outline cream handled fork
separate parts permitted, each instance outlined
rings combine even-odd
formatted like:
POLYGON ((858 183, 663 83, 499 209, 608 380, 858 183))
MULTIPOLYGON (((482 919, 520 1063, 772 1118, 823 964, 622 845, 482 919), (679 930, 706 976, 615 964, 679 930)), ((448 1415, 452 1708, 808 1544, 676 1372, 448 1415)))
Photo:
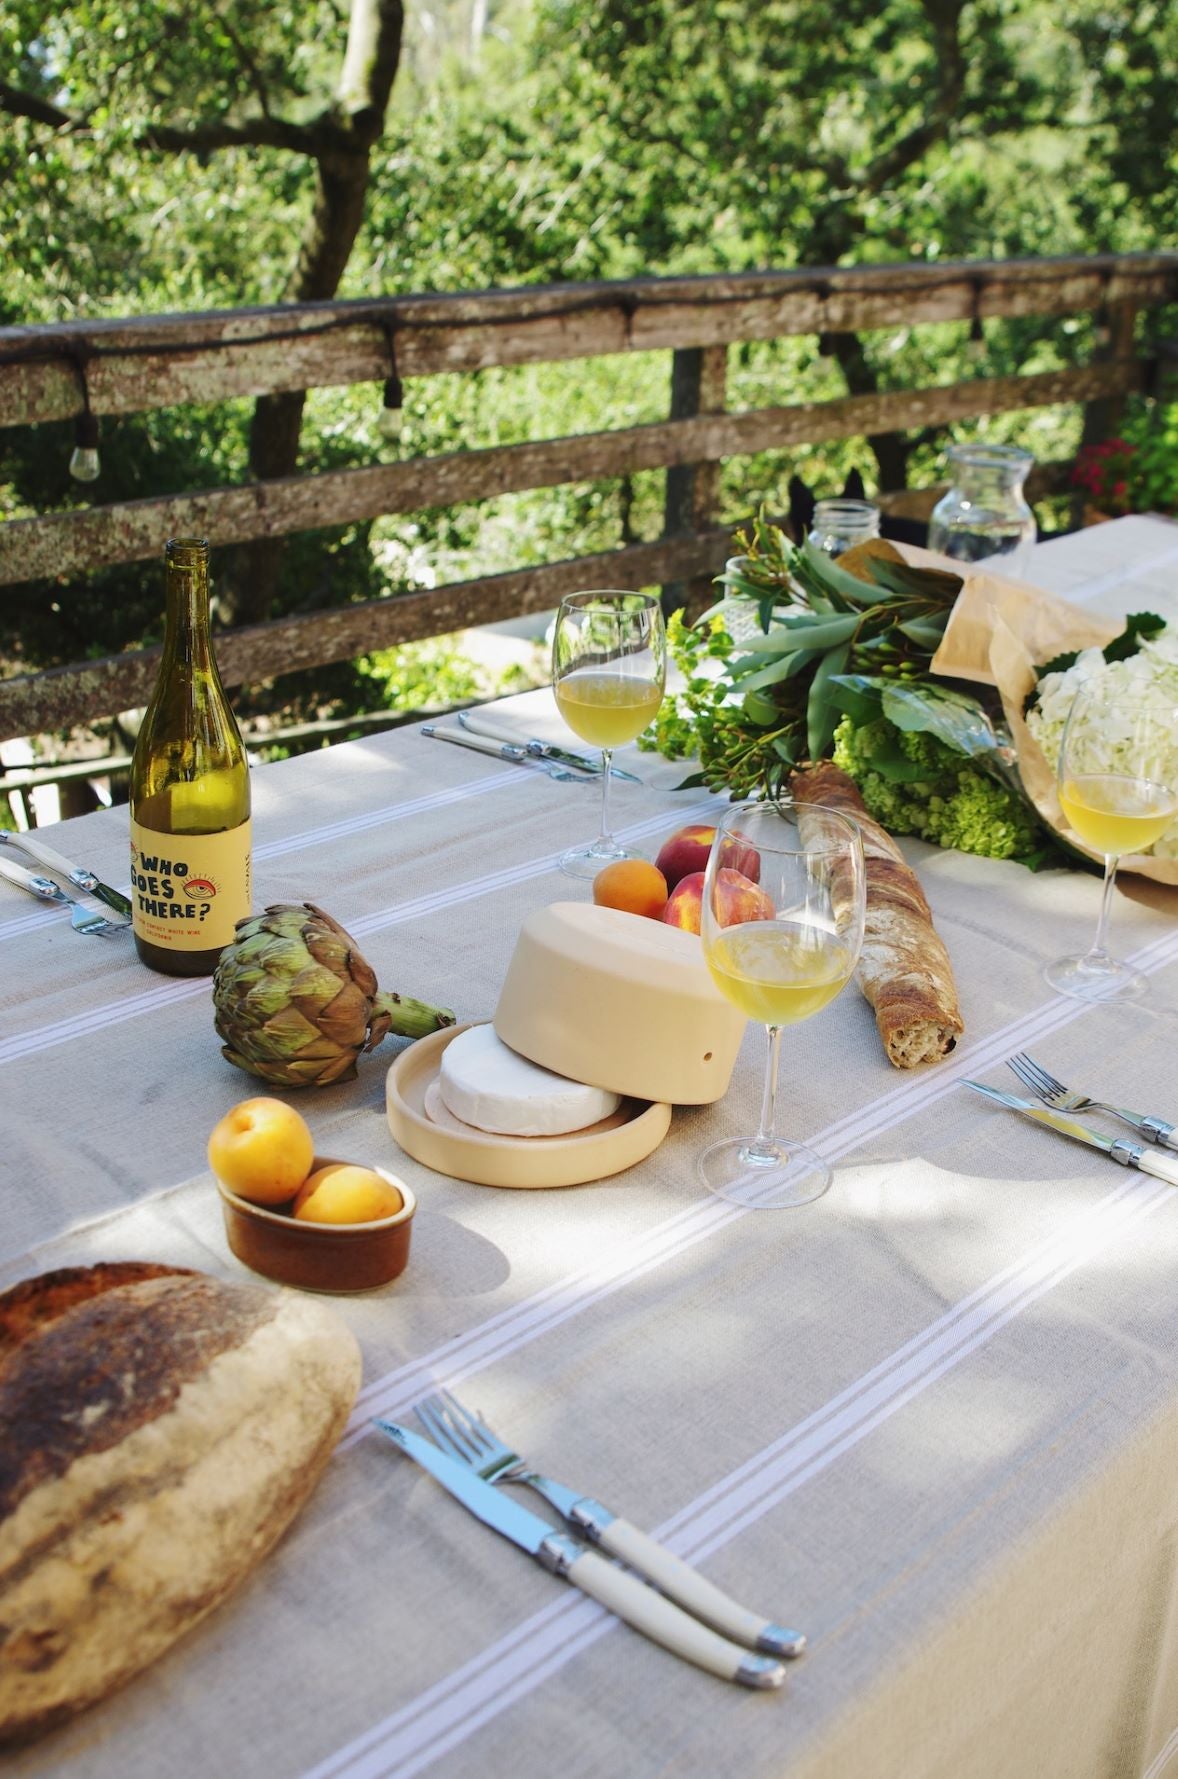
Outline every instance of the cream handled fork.
POLYGON ((745 1647, 776 1657, 795 1658, 803 1653, 807 1642, 803 1633, 780 1626, 737 1604, 680 1558, 594 1500, 532 1470, 526 1461, 495 1436, 480 1416, 465 1409, 450 1392, 442 1392, 420 1401, 415 1413, 435 1442, 489 1483, 520 1482, 542 1495, 581 1535, 638 1571, 669 1597, 704 1622, 745 1647))
POLYGON ((1178 1132, 1174 1125, 1156 1116, 1142 1114, 1071 1091, 1025 1053, 1017 1053, 1007 1061, 1015 1076, 1050 1108, 1059 1112, 1103 1111, 1117 1118, 1151 1141, 1178 1150, 1178 1132))
POLYGON ((427 1472, 480 1521, 523 1550, 549 1572, 566 1580, 656 1643, 717 1677, 759 1690, 780 1688, 786 1672, 779 1661, 747 1650, 712 1631, 622 1567, 610 1563, 569 1535, 501 1493, 469 1466, 421 1435, 388 1419, 377 1417, 373 1424, 427 1472))
POLYGON ((71 908, 71 926, 78 932, 90 935, 111 934, 127 926, 127 921, 111 917, 109 913, 70 895, 49 877, 30 872, 0 856, 0 876, 43 901, 71 908))

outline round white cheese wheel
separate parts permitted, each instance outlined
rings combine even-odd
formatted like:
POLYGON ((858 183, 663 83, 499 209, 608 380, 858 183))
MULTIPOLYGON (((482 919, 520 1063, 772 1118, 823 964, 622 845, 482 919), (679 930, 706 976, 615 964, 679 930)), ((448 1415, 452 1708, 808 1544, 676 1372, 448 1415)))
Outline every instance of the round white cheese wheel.
POLYGON ((442 1100, 449 1111, 465 1123, 491 1133, 516 1136, 560 1135, 583 1129, 614 1113, 622 1101, 618 1094, 570 1080, 521 1057, 498 1038, 489 1023, 467 1029, 446 1046, 441 1059, 439 1084, 442 1100))

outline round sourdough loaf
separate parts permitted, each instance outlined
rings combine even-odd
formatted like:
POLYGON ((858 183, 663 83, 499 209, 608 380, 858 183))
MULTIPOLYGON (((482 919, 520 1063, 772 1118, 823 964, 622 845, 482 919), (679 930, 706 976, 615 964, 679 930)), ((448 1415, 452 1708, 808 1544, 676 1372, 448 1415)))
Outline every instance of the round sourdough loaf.
POLYGON ((0 1742, 32 1737, 107 1694, 157 1657, 232 1591, 282 1534, 315 1484, 342 1431, 359 1386, 360 1360, 355 1340, 333 1311, 311 1298, 148 1264, 125 1263, 58 1271, 25 1281, 0 1297, 0 1742))

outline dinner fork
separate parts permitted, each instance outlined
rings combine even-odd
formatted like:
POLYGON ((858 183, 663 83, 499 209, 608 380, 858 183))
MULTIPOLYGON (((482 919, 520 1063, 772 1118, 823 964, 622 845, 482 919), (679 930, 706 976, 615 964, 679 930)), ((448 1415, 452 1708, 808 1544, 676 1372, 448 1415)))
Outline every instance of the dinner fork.
POLYGON ((1071 1091, 1025 1053, 1016 1053, 1007 1063, 1023 1084, 1052 1109, 1063 1112, 1077 1112, 1085 1110, 1103 1111, 1119 1119, 1153 1142, 1178 1149, 1178 1134, 1174 1125, 1156 1116, 1144 1115, 1071 1091))
POLYGON ((105 914, 88 906, 66 892, 52 878, 36 873, 32 873, 0 857, 0 875, 43 901, 71 907, 71 924, 74 930, 84 934, 99 935, 111 934, 121 930, 128 924, 124 921, 108 919, 105 914))
POLYGON ((468 1410, 447 1390, 423 1399, 416 1407, 417 1418, 436 1443, 490 1484, 518 1481, 541 1495, 590 1543, 597 1544, 651 1580, 659 1589, 704 1622, 748 1648, 791 1659, 803 1654, 807 1642, 803 1633, 777 1625, 740 1606, 681 1559, 598 1502, 531 1469, 526 1461, 495 1435, 480 1415, 468 1410))

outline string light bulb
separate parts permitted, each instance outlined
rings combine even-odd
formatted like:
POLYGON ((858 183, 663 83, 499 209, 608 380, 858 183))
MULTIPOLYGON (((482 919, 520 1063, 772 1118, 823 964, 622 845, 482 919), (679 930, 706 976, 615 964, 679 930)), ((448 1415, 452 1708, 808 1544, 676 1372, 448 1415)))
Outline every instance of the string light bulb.
POLYGON ((394 373, 385 381, 382 407, 377 422, 377 428, 382 437, 391 440, 399 439, 401 433, 403 414, 403 388, 399 376, 394 373))
POLYGON ((68 466, 69 474, 74 480, 84 483, 94 482, 100 474, 100 462, 98 448, 99 422, 87 405, 76 421, 76 442, 68 466))

